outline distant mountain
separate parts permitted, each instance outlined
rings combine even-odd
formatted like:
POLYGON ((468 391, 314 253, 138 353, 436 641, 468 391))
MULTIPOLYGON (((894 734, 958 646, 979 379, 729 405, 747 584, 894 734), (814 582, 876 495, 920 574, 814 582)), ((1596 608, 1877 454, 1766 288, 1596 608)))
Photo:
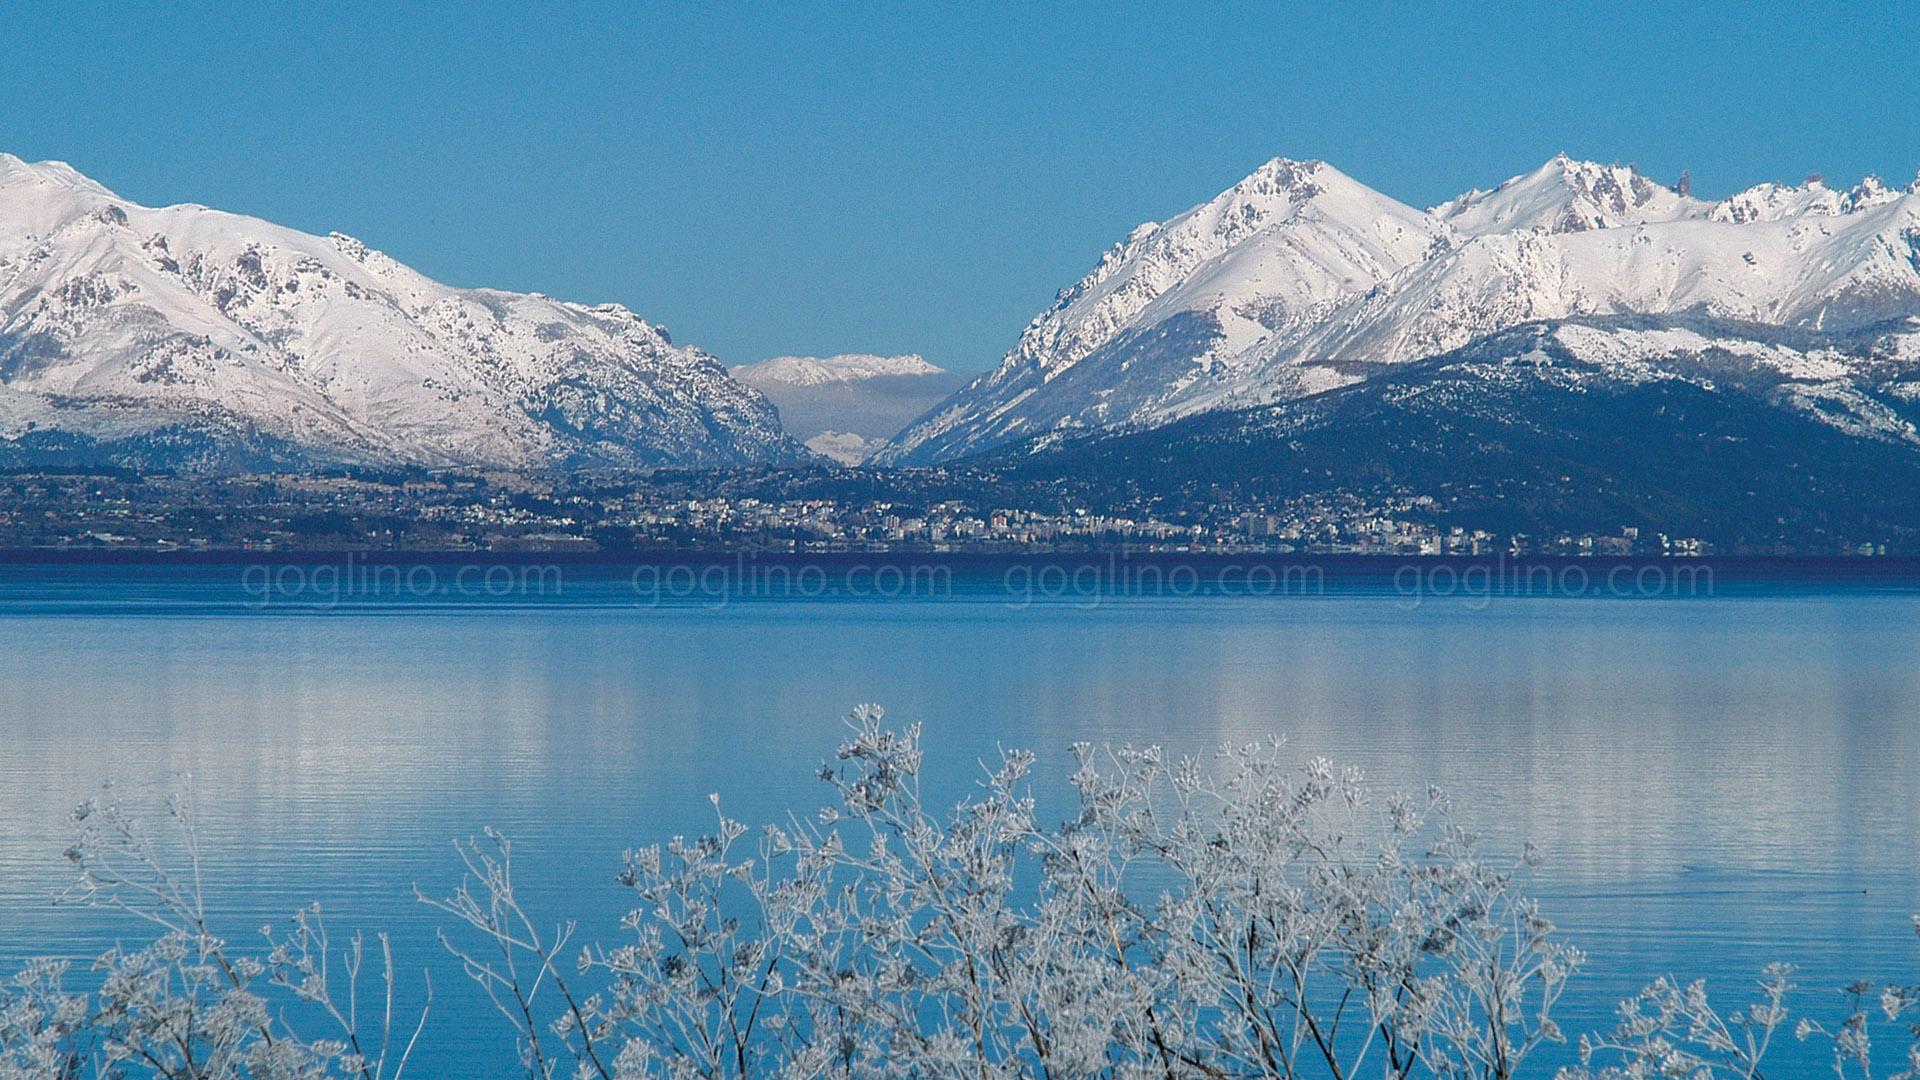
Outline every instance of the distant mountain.
POLYGON ((32 164, 0 154, 0 464, 107 462, 198 469, 239 469, 345 463, 538 469, 570 467, 725 466, 809 458, 782 430, 766 397, 732 379, 719 362, 616 304, 585 306, 540 296, 440 285, 344 234, 319 237, 195 205, 149 209, 124 200, 60 162, 32 164))
POLYGON ((1854 187, 1762 185, 1717 203, 1696 199, 1627 168, 1560 158, 1533 172, 1422 212, 1379 194, 1321 162, 1271 161, 1223 194, 1164 223, 1143 225, 1030 324, 1005 360, 903 432, 875 460, 898 464, 946 461, 1054 432, 1148 428, 1197 414, 1298 399, 1343 387, 1524 323, 1608 315, 1691 315, 1813 330, 1844 331, 1920 312, 1920 192, 1870 179, 1854 187))
POLYGON ((1623 526, 1759 549, 1777 544, 1803 551, 1863 540, 1920 542, 1920 320, 1906 318, 1846 333, 1797 330, 1697 317, 1612 316, 1529 324, 1481 337, 1465 347, 1383 370, 1365 382, 1254 409, 1208 412, 1144 431, 1060 432, 1006 447, 980 459, 1011 479, 1064 478, 1097 495, 1178 499, 1237 497, 1268 505, 1340 496, 1378 504, 1389 496, 1413 500, 1440 520, 1505 533, 1612 532, 1623 526))
POLYGON ((866 354, 845 354, 822 358, 786 356, 732 368, 734 378, 765 393, 776 405, 787 431, 816 453, 846 464, 856 464, 896 433, 959 388, 964 379, 915 355, 881 356, 866 354))

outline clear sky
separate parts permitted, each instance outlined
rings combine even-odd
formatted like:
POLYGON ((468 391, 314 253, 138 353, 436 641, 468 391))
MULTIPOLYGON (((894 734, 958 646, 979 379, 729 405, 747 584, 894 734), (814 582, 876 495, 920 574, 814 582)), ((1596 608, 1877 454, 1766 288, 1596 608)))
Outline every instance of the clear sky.
POLYGON ((194 8, 0 3, 0 148, 31 160, 62 158, 139 203, 200 202, 317 232, 346 231, 441 280, 624 304, 733 364, 785 352, 912 351, 966 372, 991 366, 1029 319, 1139 221, 1164 218, 1213 195, 1273 155, 1324 158, 1368 185, 1420 206, 1533 168, 1556 152, 1636 164, 1663 181, 1689 169, 1701 196, 1819 172, 1838 183, 1872 172, 1906 183, 1920 166, 1920 23, 1914 5, 1525 5, 1473 8, 1249 5, 807 4, 570 7, 561 15, 488 4, 194 8))

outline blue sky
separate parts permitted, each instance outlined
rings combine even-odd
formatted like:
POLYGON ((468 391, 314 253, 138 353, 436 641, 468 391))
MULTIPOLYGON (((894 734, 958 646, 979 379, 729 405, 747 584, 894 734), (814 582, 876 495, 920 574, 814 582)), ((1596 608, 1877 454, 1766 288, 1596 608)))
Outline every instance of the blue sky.
POLYGON ((200 202, 316 231, 347 231, 442 280, 625 304, 734 364, 782 352, 915 351, 962 371, 990 367, 1031 317, 1139 221, 1163 218, 1213 195, 1271 156, 1319 157, 1388 194, 1423 206, 1532 168, 1555 153, 1635 163, 1662 180, 1689 169, 1702 196, 1817 171, 1838 182, 1872 172, 1906 183, 1920 166, 1920 15, 1910 6, 1626 5, 1551 7, 936 4, 568 7, 561 16, 496 5, 309 6, 279 10, 0 4, 0 148, 32 160, 62 158, 140 203, 200 202))

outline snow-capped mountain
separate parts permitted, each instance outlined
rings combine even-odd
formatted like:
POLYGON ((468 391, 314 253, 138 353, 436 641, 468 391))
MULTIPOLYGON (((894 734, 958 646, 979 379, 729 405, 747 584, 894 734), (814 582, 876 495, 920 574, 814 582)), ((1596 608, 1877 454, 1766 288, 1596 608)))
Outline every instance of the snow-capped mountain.
POLYGON ((765 393, 777 406, 786 429, 815 453, 845 464, 856 464, 960 386, 962 379, 916 355, 882 356, 867 354, 843 354, 824 358, 785 356, 732 368, 734 378, 765 393))
POLYGON ((1435 221, 1360 184, 1323 163, 1274 159, 1214 199, 1161 224, 1145 223, 1103 257, 1094 271, 1033 320, 999 368, 981 377, 901 435, 878 458, 888 462, 941 460, 1059 427, 1101 426, 1134 421, 1217 379, 1231 357, 1296 328, 1312 325, 1342 299, 1365 291, 1427 258, 1442 231, 1435 221))
POLYGON ((720 466, 803 458, 764 396, 732 379, 720 363, 618 305, 586 306, 540 296, 444 286, 343 234, 320 237, 195 205, 148 208, 126 201, 62 163, 31 164, 0 154, 0 459, 70 459, 207 468, 339 463, 535 469, 568 466, 720 466))
POLYGON ((1633 169, 1571 160, 1561 155, 1533 172, 1421 213, 1318 163, 1275 159, 1218 197, 1162 224, 1144 224, 1030 324, 1006 359, 900 435, 875 458, 890 463, 940 462, 1049 432, 1150 426, 1220 408, 1246 408, 1320 393, 1523 323, 1586 316, 1687 313, 1780 326, 1843 330, 1920 312, 1920 186, 1899 190, 1873 179, 1842 192, 1814 179, 1798 187, 1767 184, 1714 203, 1656 183, 1633 169))
POLYGON ((824 357, 782 356, 732 368, 736 376, 771 385, 816 386, 831 384, 856 384, 878 378, 906 376, 930 376, 946 374, 945 370, 914 354, 887 356, 871 354, 850 353, 824 357))

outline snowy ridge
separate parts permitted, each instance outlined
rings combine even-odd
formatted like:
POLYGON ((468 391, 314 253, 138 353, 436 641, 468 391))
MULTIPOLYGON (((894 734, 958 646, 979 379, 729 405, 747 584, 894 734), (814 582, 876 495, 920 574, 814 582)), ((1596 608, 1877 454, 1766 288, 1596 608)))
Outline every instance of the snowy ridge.
POLYGON ((1433 215, 1467 237, 1522 230, 1566 233, 1705 217, 1713 206, 1652 181, 1633 167, 1574 161, 1562 153, 1532 173, 1511 179, 1490 192, 1473 191, 1432 210, 1433 215))
POLYGON ((889 356, 852 353, 823 357, 781 356, 733 368, 733 376, 750 385, 781 383, 796 386, 819 386, 834 383, 850 383, 879 377, 940 375, 946 371, 916 354, 889 356))
POLYGON ((729 465, 804 457, 762 395, 738 383, 707 353, 673 344, 665 332, 617 304, 586 306, 540 296, 444 286, 343 234, 320 237, 195 205, 147 208, 122 199, 62 163, 31 164, 0 154, 0 448, 26 453, 55 433, 92 441, 108 459, 164 460, 164 446, 183 441, 194 448, 186 467, 240 466, 256 461, 485 466, 528 469, 582 466, 729 465))
POLYGON ((1797 187, 1765 183, 1719 202, 1703 201, 1624 166, 1576 161, 1561 154, 1535 171, 1420 213, 1317 163, 1276 159, 1216 198, 1160 225, 1143 225, 1031 324, 1002 363, 896 437, 875 459, 895 464, 943 461, 1050 432, 1151 427, 1197 413, 1285 401, 1344 386, 1389 367, 1461 347, 1479 337, 1525 323, 1590 316, 1691 314, 1787 327, 1844 330, 1920 312, 1920 183, 1898 190, 1874 178, 1840 191, 1815 178, 1797 187))

